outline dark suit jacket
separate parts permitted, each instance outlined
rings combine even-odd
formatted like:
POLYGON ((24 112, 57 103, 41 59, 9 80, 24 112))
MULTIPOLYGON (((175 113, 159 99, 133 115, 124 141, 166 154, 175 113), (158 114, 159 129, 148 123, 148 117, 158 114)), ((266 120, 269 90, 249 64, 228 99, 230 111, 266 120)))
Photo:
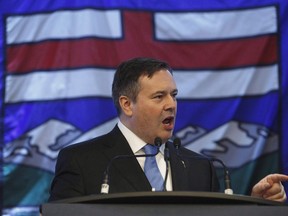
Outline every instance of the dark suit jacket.
MULTIPOLYGON (((95 194, 100 194, 101 186, 103 180, 104 172, 112 158, 118 155, 132 155, 133 153, 127 141, 117 126, 113 130, 107 134, 81 143, 69 146, 61 150, 58 156, 55 173, 51 188, 49 201, 79 196, 95 194)), ((170 159, 173 191, 218 191, 219 187, 218 180, 213 165, 207 160, 199 160, 199 158, 193 158, 193 156, 200 157, 194 152, 181 147, 179 150, 181 157, 177 156, 174 146, 170 143, 169 147, 170 151, 170 159)), ((109 193, 147 191, 151 191, 151 187, 147 179, 136 158, 116 159, 112 164, 109 173, 110 178, 109 185, 109 193)))

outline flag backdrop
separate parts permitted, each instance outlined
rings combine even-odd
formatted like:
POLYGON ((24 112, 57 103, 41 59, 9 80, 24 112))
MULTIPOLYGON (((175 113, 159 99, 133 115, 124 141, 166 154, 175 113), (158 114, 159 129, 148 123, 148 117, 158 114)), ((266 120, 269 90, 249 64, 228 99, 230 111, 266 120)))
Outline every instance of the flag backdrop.
MULTIPOLYGON (((174 134, 181 138, 184 147, 223 160, 231 171, 234 192, 248 195, 253 184, 269 173, 279 172, 288 174, 288 18, 288 2, 284 0, 236 0, 206 0, 180 1, 176 0, 156 1, 122 0, 97 1, 91 0, 44 1, 24 0, 1 0, 0 24, 0 83, 2 175, 0 181, 4 184, 2 204, 6 214, 37 215, 37 208, 40 203, 46 202, 58 152, 63 147, 103 134, 112 128, 118 120, 111 98, 111 85, 115 69, 121 61, 138 56, 153 57, 167 61, 174 68, 174 76, 179 89, 177 121, 174 134)), ((217 175, 222 178, 221 167, 217 175)))

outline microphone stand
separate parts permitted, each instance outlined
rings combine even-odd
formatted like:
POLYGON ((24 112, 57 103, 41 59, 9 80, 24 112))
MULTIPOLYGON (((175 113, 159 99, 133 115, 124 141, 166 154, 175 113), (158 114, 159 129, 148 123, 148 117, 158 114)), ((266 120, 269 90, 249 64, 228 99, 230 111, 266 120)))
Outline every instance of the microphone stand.
POLYGON ((167 191, 167 185, 166 187, 168 177, 168 173, 170 169, 170 154, 168 146, 168 142, 165 143, 164 154, 164 159, 166 164, 166 168, 163 188, 164 191, 167 191))

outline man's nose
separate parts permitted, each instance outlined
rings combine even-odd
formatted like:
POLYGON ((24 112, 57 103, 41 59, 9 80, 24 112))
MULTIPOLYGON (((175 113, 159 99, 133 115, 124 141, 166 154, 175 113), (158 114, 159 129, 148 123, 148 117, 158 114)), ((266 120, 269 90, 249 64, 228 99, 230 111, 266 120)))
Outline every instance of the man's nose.
POLYGON ((175 97, 173 96, 168 96, 166 102, 165 106, 165 110, 175 110, 177 105, 177 101, 175 97))

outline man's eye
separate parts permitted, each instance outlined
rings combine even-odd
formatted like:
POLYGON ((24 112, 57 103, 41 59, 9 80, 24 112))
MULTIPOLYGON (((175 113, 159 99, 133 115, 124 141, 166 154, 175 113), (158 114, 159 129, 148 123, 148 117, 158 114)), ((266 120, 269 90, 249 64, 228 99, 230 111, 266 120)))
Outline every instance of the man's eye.
POLYGON ((164 96, 160 95, 156 95, 155 97, 156 99, 160 99, 164 96))

